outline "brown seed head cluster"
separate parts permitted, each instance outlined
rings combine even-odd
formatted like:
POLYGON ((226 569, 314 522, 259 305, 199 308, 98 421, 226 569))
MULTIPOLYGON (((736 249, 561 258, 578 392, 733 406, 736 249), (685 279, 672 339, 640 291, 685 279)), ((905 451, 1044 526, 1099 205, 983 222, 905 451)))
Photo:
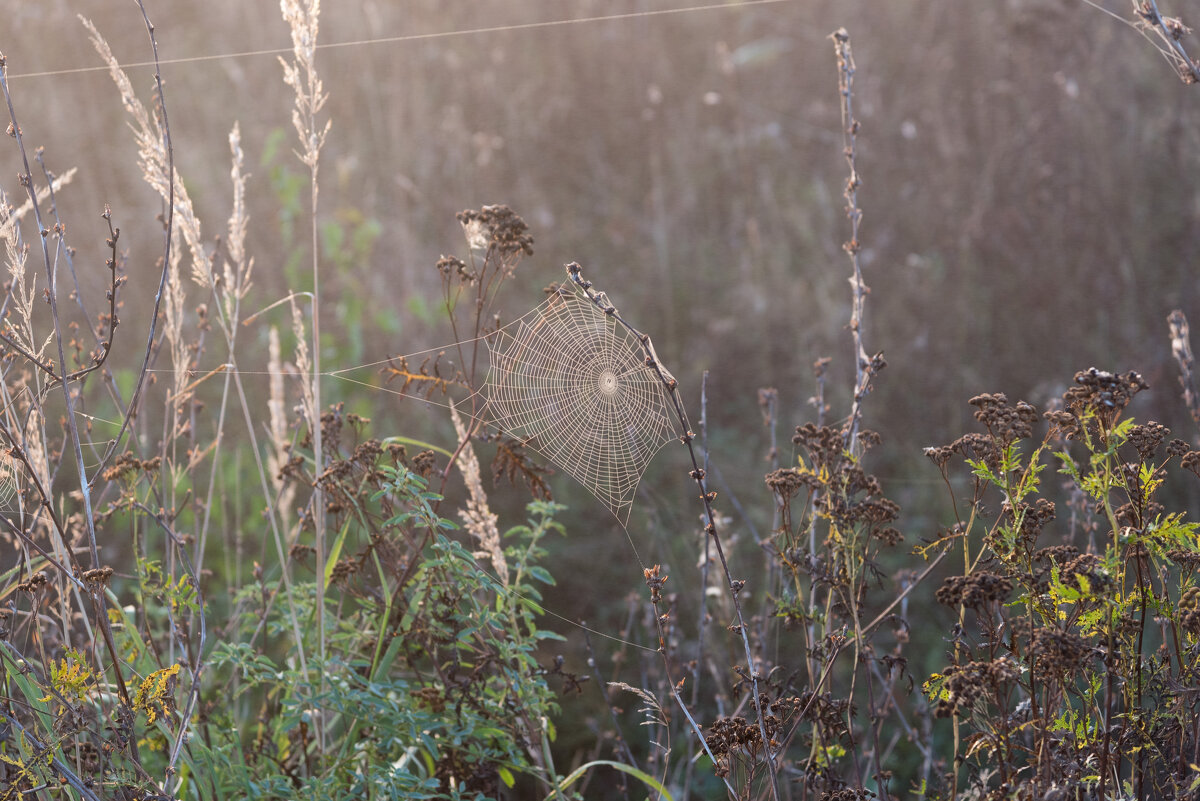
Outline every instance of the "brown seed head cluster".
POLYGON ((1003 393, 990 394, 986 393, 971 398, 969 403, 976 407, 975 418, 984 424, 990 434, 1005 445, 1021 439, 1026 439, 1032 437, 1032 427, 1038 418, 1037 409, 1022 400, 1015 405, 1010 407, 1007 396, 1003 393))
POLYGON ((1045 413, 1046 417, 1068 439, 1076 439, 1083 435, 1082 420, 1093 414, 1102 430, 1110 429, 1136 393, 1149 388, 1140 374, 1130 371, 1124 374, 1115 374, 1093 368, 1076 373, 1074 378, 1076 385, 1063 394, 1064 409, 1045 413))
POLYGON ((1020 672, 1019 666, 1009 657, 1005 656, 993 661, 985 662, 970 662, 966 664, 949 666, 945 671, 947 696, 939 700, 936 712, 936 717, 949 717, 964 710, 968 710, 987 692, 994 695, 1003 685, 1017 678, 1020 672))
POLYGON ((1184 468, 1194 473, 1195 475, 1200 476, 1200 451, 1190 451, 1182 457, 1181 464, 1184 468))
POLYGON ((430 450, 424 450, 412 458, 412 471, 424 478, 428 478, 437 468, 435 451, 430 450))
POLYGON ((979 571, 966 576, 949 576, 936 592, 935 596, 938 602, 951 607, 961 605, 967 608, 979 610, 992 602, 1005 600, 1013 587, 1011 580, 987 571, 979 571))
POLYGON ((942 445, 944 446, 928 447, 924 448, 923 452, 939 469, 943 469, 955 452, 953 447, 949 445, 942 445))
MULTIPOLYGON (((727 777, 730 772, 731 756, 743 753, 753 757, 762 750, 762 734, 757 721, 735 716, 717 718, 704 738, 717 760, 716 773, 719 777, 727 777)), ((761 720, 768 736, 772 741, 772 747, 778 747, 774 739, 780 727, 780 719, 774 714, 765 714, 761 720)), ((772 710, 788 709, 793 710, 799 705, 800 699, 793 697, 780 702, 768 703, 768 699, 764 695, 762 704, 772 710)))
POLYGON ((91 569, 83 573, 81 578, 90 591, 99 591, 108 585, 114 573, 114 568, 107 566, 99 568, 91 569))
POLYGON ((488 235, 488 248, 494 248, 504 257, 521 254, 533 255, 533 236, 528 233, 528 227, 521 217, 504 204, 484 206, 479 210, 464 210, 457 215, 459 222, 468 230, 475 227, 481 228, 488 235))
POLYGON ((823 792, 820 797, 820 801, 867 801, 872 798, 876 797, 874 793, 865 789, 845 787, 834 791, 823 792))
MULTIPOLYGON (((968 433, 959 438, 948 446, 951 453, 957 453, 965 459, 981 461, 993 470, 997 470, 1001 462, 1002 452, 995 439, 987 434, 977 433, 968 433)), ((940 458, 942 453, 938 452, 934 454, 940 458)))
POLYGON ((339 560, 333 567, 330 574, 332 581, 340 585, 344 585, 349 579, 359 571, 359 564, 352 558, 346 557, 339 560))
POLYGON ((1180 599, 1177 607, 1181 626, 1194 636, 1200 636, 1200 588, 1193 586, 1185 590, 1180 599))
POLYGON ((823 426, 819 427, 810 422, 802 426, 798 426, 792 439, 793 444, 804 447, 817 464, 825 467, 832 472, 838 462, 841 461, 844 449, 844 441, 841 429, 833 426, 823 426))
POLYGON ((1155 453, 1170 432, 1166 427, 1156 422, 1152 421, 1144 425, 1136 425, 1129 432, 1128 441, 1137 451, 1141 460, 1145 462, 1154 458, 1155 453))
POLYGON ((1082 589, 1083 585, 1079 578, 1085 578, 1089 588, 1094 592, 1102 592, 1112 585, 1112 580, 1103 567, 1100 556, 1088 553, 1079 555, 1063 564, 1060 569, 1060 579, 1064 584, 1082 589))
POLYGON ((445 281, 453 277, 465 284, 473 284, 478 278, 477 272, 471 270, 464 261, 456 257, 442 255, 435 265, 445 281))
POLYGON ((796 468, 781 468, 766 474, 765 481, 768 487, 782 500, 788 500, 795 496, 803 487, 807 486, 812 489, 816 489, 819 485, 818 478, 810 473, 805 473, 796 468))
POLYGON ((1193 570, 1200 565, 1200 552, 1188 549, 1178 548, 1173 548, 1167 551, 1167 557, 1175 563, 1193 570))
POLYGON ((49 582, 47 574, 43 571, 39 571, 32 574, 26 581, 20 583, 15 587, 19 591, 33 593, 48 586, 49 582))
POLYGON ((1006 502, 1002 505, 1001 517, 1004 524, 1015 529, 1018 541, 1027 548, 1032 548, 1045 525, 1056 517, 1056 507, 1054 503, 1044 498, 1039 498, 1032 504, 1020 501, 1014 506, 1006 502))
POLYGON ((1052 628, 1038 628, 1033 631, 1029 646, 1039 668, 1052 674, 1059 675, 1077 670, 1082 666, 1084 661, 1092 652, 1085 641, 1077 634, 1052 628))
POLYGON ((156 457, 146 460, 139 459, 131 452, 127 452, 114 459, 113 463, 102 472, 102 478, 107 481, 117 480, 131 477, 140 472, 150 472, 158 470, 161 464, 161 457, 156 457))

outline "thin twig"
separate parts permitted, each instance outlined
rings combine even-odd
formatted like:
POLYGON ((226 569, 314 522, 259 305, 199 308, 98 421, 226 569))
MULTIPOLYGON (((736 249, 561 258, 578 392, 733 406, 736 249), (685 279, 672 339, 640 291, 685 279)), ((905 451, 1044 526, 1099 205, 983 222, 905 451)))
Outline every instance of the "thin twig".
POLYGON ((1180 76, 1183 81, 1190 84, 1200 83, 1200 66, 1187 53, 1180 40, 1189 31, 1180 20, 1173 18, 1165 18, 1159 11, 1156 0, 1134 0, 1134 10, 1136 15, 1141 18, 1146 26, 1157 33, 1162 43, 1159 47, 1165 58, 1175 63, 1180 76))
POLYGON ((844 148, 843 152, 849 171, 843 195, 846 201, 845 210, 851 226, 850 239, 842 245, 851 262, 852 309, 849 326, 852 336, 855 353, 855 382, 851 412, 844 436, 846 449, 857 453, 857 436, 862 413, 862 403, 869 391, 871 379, 884 365, 881 353, 869 358, 863 344, 862 331, 865 309, 865 298, 869 291, 863 279, 859 256, 862 247, 859 237, 859 228, 862 218, 862 212, 858 205, 857 195, 860 179, 856 166, 856 138, 860 125, 853 115, 853 81, 856 70, 848 34, 844 28, 832 33, 839 72, 839 92, 841 100, 844 148))
MULTIPOLYGON (((592 283, 583 278, 579 263, 570 263, 566 268, 570 280, 581 289, 589 300, 638 339, 644 353, 646 366, 655 372, 671 399, 681 431, 680 441, 687 447, 692 466, 691 476, 696 482, 705 513, 705 532, 713 541, 725 575, 737 618, 736 630, 740 634, 747 663, 747 674, 752 691, 755 710, 764 753, 767 759, 772 798, 776 801, 780 798, 776 761, 771 739, 766 730, 765 715, 759 688, 760 676, 756 670, 739 596, 746 582, 733 580, 717 530, 715 513, 712 506, 716 493, 708 490, 704 472, 692 443, 696 436, 690 428, 685 410, 679 397, 678 383, 660 362, 649 337, 636 329, 621 316, 615 307, 601 300, 592 289, 592 283)), ((673 692, 695 729, 700 732, 678 694, 673 692)))

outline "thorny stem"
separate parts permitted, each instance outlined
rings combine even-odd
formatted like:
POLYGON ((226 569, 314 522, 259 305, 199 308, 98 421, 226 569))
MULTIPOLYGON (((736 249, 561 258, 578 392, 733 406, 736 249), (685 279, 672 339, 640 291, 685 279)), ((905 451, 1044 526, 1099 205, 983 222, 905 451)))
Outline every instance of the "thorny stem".
MULTIPOLYGON (((638 339, 644 351, 646 366, 654 370, 670 397, 682 432, 680 440, 687 447, 692 465, 691 475, 697 485, 704 508, 706 521, 705 532, 713 541, 725 575, 737 618, 737 630, 741 637, 747 664, 747 674, 752 691, 755 710, 764 752, 767 759, 772 798, 778 801, 780 796, 775 755, 765 725, 765 711, 761 702, 759 685, 760 677, 756 670, 739 597, 745 583, 732 578, 718 533, 712 501, 717 493, 707 490, 704 471, 701 467, 692 443, 695 437, 690 428, 685 410, 679 397, 677 380, 661 365, 648 335, 643 334, 626 321, 613 306, 605 302, 591 288, 593 284, 582 277, 582 269, 578 263, 570 263, 566 268, 570 280, 581 289, 589 300, 638 339)), ((690 721, 691 717, 678 693, 672 690, 690 721)))
MULTIPOLYGON (((868 357, 863 344, 862 333, 866 295, 869 291, 863 279, 859 257, 861 249, 858 230, 863 215, 857 201, 857 191, 861 183, 856 164, 856 140, 859 124, 853 113, 853 82, 856 69, 848 32, 841 27, 830 36, 834 43, 838 70, 844 147, 843 152, 849 172, 843 195, 846 202, 845 210, 850 223, 850 239, 842 245, 852 264, 852 306, 849 326, 855 353, 855 383, 850 417, 845 427, 844 446, 850 455, 859 452, 858 436, 863 402, 871 387, 871 379, 883 366, 882 354, 868 357)), ((849 599, 855 621, 854 642, 855 668, 852 679, 852 688, 857 676, 857 666, 860 659, 869 658, 863 638, 865 633, 858 624, 857 588, 851 585, 849 599)), ((873 743, 876 782, 884 800, 889 798, 882 769, 882 757, 879 745, 879 725, 877 721, 871 728, 873 743)), ((869 671, 866 677, 871 716, 875 717, 874 702, 874 680, 869 671)))
POLYGON ((849 169, 849 174, 843 195, 846 201, 846 213, 851 225, 851 237, 843 246, 852 263, 852 307, 849 327, 853 338, 856 362, 855 367, 856 379, 850 418, 846 427, 845 441, 847 449, 854 448, 862 413, 862 402, 870 391, 871 377, 883 367, 882 353, 869 358, 863 346, 861 331, 865 307, 865 296, 869 291, 863 279, 859 258, 860 249, 859 230, 862 214, 857 202, 857 190, 861 183, 856 167, 855 145, 859 124, 853 115, 852 95, 855 66, 848 32, 842 27, 830 35, 835 44, 839 73, 839 92, 841 100, 844 148, 843 152, 849 169))

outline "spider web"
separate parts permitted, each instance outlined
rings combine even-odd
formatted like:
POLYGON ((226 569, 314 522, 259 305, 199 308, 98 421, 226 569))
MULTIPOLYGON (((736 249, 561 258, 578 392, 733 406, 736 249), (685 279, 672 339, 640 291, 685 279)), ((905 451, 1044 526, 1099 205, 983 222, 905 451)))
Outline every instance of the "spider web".
MULTIPOLYGON (((492 365, 483 389, 487 400, 484 415, 505 433, 531 442, 539 452, 586 487, 626 525, 637 486, 648 463, 664 444, 673 439, 671 414, 662 379, 646 362, 646 352, 639 339, 577 289, 559 288, 545 303, 486 338, 492 365)), ((601 304, 608 305, 601 293, 601 304)))

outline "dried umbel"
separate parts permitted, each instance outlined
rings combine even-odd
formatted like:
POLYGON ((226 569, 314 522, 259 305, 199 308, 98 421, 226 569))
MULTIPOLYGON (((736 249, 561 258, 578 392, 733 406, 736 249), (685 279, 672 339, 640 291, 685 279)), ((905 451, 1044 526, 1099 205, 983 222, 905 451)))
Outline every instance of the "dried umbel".
POLYGON ((936 712, 936 717, 948 717, 969 709, 986 694, 994 696, 1001 687, 1017 678, 1020 673, 1020 667, 1009 657, 1005 656, 992 661, 980 662, 970 662, 963 665, 953 665, 944 670, 946 695, 939 700, 936 712))
POLYGON ((489 205, 477 210, 464 210, 456 216, 462 225, 470 246, 474 249, 484 250, 493 248, 504 258, 521 254, 532 255, 533 236, 528 233, 528 227, 522 218, 505 205, 489 205))
POLYGON ((1179 621, 1183 629, 1194 636, 1200 637, 1200 588, 1193 586, 1185 590, 1180 599, 1178 605, 1179 621))
POLYGON ((813 474, 801 471, 796 468, 781 468, 765 475, 765 484, 783 501, 789 500, 793 497, 803 488, 807 486, 811 489, 816 489, 819 484, 818 478, 813 474))
POLYGON ((811 422, 802 426, 798 426, 792 439, 793 444, 804 447, 809 453, 814 470, 824 467, 831 472, 842 459, 845 445, 842 429, 831 426, 817 426, 811 422))
POLYGON ((1029 648, 1035 659, 1037 667, 1049 674, 1057 675, 1068 674, 1079 669, 1093 651, 1082 638, 1073 632, 1050 628, 1039 628, 1034 630, 1030 638, 1029 648))
MULTIPOLYGON (((1002 451, 994 438, 986 434, 978 433, 968 433, 956 440, 948 447, 951 453, 957 453, 967 460, 981 461, 992 470, 998 469, 1001 463, 1002 451)), ((944 452, 939 450, 935 450, 934 457, 941 458, 944 452)))
POLYGON ((1136 425, 1129 432, 1128 441, 1138 452, 1140 459, 1144 462, 1153 459, 1156 451, 1170 432, 1166 427, 1156 422, 1151 421, 1144 425, 1136 425))
POLYGON ((1044 498, 1039 498, 1032 504, 1018 502, 1015 506, 1006 502, 1002 505, 1001 518, 1003 524, 1013 529, 1019 543, 1028 549, 1033 547, 1046 524, 1056 517, 1056 507, 1054 503, 1044 498))
POLYGON ((1047 412, 1045 416, 1067 439, 1077 439, 1083 435, 1083 422, 1090 418, 1094 419, 1102 431, 1109 430, 1132 399, 1139 392, 1149 388, 1142 376, 1133 371, 1122 374, 1115 374, 1093 368, 1076 373, 1074 377, 1076 385, 1063 394, 1063 410, 1047 412))
POLYGON ((939 603, 953 607, 960 605, 971 609, 980 610, 993 602, 1004 601, 1013 588, 1011 580, 987 571, 981 571, 965 576, 951 576, 946 579, 936 593, 936 598, 939 603))
POLYGON ((990 435, 1006 445, 1020 439, 1026 439, 1032 437, 1032 427, 1038 418, 1037 409, 1022 400, 1015 405, 1010 407, 1007 396, 1003 393, 986 393, 971 398, 969 403, 976 407, 975 418, 985 425, 990 435))

